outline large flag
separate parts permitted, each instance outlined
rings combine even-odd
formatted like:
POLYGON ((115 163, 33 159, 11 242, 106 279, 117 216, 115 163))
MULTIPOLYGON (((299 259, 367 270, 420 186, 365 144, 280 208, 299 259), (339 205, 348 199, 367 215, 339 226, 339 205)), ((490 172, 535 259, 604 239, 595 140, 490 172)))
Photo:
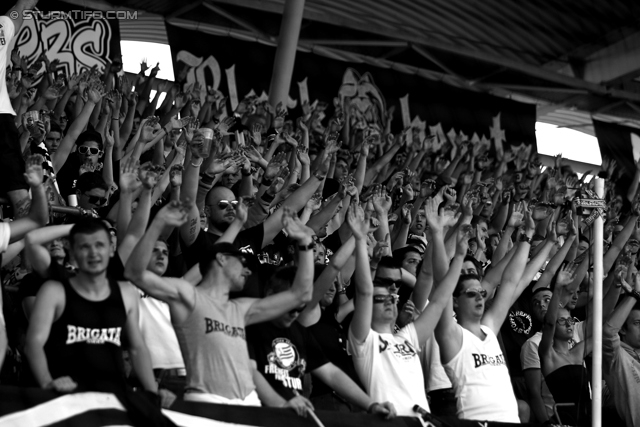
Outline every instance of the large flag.
MULTIPOLYGON (((437 134, 443 137, 454 134, 471 139, 476 134, 477 144, 495 145, 498 151, 509 146, 535 147, 536 106, 532 104, 525 104, 502 98, 453 87, 444 83, 428 80, 421 77, 362 63, 357 64, 333 59, 298 50, 289 95, 289 108, 300 108, 301 101, 307 97, 312 104, 315 100, 326 102, 332 108, 334 96, 351 99, 350 107, 366 118, 369 124, 385 117, 390 106, 395 106, 393 133, 400 132, 409 121, 417 134, 429 134, 432 127, 442 129, 437 134), (304 91, 299 89, 299 82, 303 82, 304 91)), ((276 48, 272 46, 225 37, 212 35, 167 24, 167 36, 172 49, 176 76, 185 78, 187 83, 197 82, 228 94, 233 87, 241 101, 249 92, 264 96, 269 89, 276 48)), ((299 115, 300 111, 292 111, 291 116, 299 115)))
POLYGON ((626 191, 636 171, 636 164, 640 156, 640 129, 626 126, 593 120, 595 132, 603 159, 603 161, 607 158, 615 160, 617 164, 616 172, 620 175, 618 183, 618 186, 621 191, 626 191))
MULTIPOLYGON (((319 427, 311 417, 301 418, 289 409, 224 405, 178 401, 172 406, 171 410, 161 410, 167 422, 159 424, 157 418, 153 421, 140 418, 140 411, 137 407, 137 418, 127 411, 126 407, 131 408, 131 402, 124 404, 112 394, 91 392, 70 394, 61 396, 52 391, 33 388, 0 387, 0 427, 44 427, 143 426, 174 425, 184 427, 275 427, 288 426, 319 427)), ((322 424, 327 427, 422 427, 515 427, 516 424, 462 420, 455 417, 431 418, 422 425, 415 417, 398 417, 392 420, 385 420, 380 417, 361 413, 349 413, 317 410, 316 414, 322 424)), ((535 424, 526 424, 530 427, 539 427, 535 424)))

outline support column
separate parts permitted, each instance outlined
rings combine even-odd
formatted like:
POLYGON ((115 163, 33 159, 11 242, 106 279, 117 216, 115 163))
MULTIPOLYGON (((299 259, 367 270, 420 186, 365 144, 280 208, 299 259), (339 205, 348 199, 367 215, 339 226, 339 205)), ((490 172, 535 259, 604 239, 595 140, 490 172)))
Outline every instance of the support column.
MULTIPOLYGON (((594 234, 593 238, 594 246, 594 285, 592 323, 593 330, 592 375, 592 427, 601 427, 602 405, 602 340, 603 318, 603 309, 602 305, 603 297, 603 221, 602 217, 597 217, 593 225, 594 234)), ((599 198, 604 198, 604 179, 595 179, 595 189, 596 193, 599 198)))
POLYGON ((269 91, 269 102, 274 108, 280 102, 286 105, 291 84, 293 70, 304 8, 305 0, 286 0, 285 3, 278 42, 269 91))

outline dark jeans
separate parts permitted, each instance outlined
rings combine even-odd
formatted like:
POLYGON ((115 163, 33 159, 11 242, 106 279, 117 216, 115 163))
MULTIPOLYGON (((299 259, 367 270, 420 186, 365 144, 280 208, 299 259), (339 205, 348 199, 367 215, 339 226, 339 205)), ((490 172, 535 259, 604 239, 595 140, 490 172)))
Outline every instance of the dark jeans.
POLYGON ((453 388, 441 389, 432 391, 428 393, 430 409, 432 414, 436 416, 449 417, 457 417, 457 401, 453 388))

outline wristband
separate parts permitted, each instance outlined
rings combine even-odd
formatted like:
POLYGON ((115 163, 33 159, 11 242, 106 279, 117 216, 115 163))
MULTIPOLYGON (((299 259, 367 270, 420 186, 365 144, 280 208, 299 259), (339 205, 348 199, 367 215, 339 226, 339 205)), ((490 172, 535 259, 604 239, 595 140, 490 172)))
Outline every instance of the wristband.
POLYGON ((263 185, 269 187, 272 185, 273 181, 272 179, 267 179, 263 177, 262 182, 261 180, 261 185, 263 185))
POLYGON ((265 192, 261 197, 262 200, 268 203, 270 203, 274 200, 275 196, 276 195, 271 195, 265 192))
POLYGON ((317 171, 313 173, 313 176, 317 178, 319 181, 323 181, 326 177, 326 175, 322 175, 318 172, 320 171, 317 171))
POLYGON ((636 290, 632 290, 632 291, 627 294, 627 295, 632 297, 636 299, 638 301, 640 301, 640 292, 639 292, 636 290))
POLYGON ((241 170, 242 176, 248 177, 246 176, 251 176, 252 174, 251 170, 250 170, 247 172, 246 173, 244 169, 241 170))
POLYGON ((532 239, 525 234, 524 233, 520 235, 519 240, 520 242, 524 242, 525 243, 531 244, 532 239))
POLYGON ((206 173, 205 173, 201 175, 201 180, 203 184, 208 185, 212 184, 215 178, 215 175, 213 175, 213 176, 206 173))
POLYGON ((191 164, 191 166, 196 167, 200 167, 202 164, 204 159, 203 158, 199 158, 200 162, 196 164, 195 164, 192 159, 191 164))
POLYGON ((298 250, 301 251, 307 251, 315 249, 315 243, 313 240, 307 245, 298 245, 298 250))

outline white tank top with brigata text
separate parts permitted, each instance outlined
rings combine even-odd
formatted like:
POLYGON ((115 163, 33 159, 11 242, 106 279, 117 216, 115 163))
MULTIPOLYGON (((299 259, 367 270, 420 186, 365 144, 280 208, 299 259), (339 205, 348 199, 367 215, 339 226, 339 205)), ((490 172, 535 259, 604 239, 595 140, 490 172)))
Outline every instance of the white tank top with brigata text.
POLYGON ((480 339, 471 332, 457 325, 462 331, 462 346, 460 352, 450 361, 443 366, 453 385, 457 399, 457 417, 464 419, 519 423, 518 408, 505 359, 496 336, 489 327, 482 325, 481 329, 486 335, 484 340, 480 339))

